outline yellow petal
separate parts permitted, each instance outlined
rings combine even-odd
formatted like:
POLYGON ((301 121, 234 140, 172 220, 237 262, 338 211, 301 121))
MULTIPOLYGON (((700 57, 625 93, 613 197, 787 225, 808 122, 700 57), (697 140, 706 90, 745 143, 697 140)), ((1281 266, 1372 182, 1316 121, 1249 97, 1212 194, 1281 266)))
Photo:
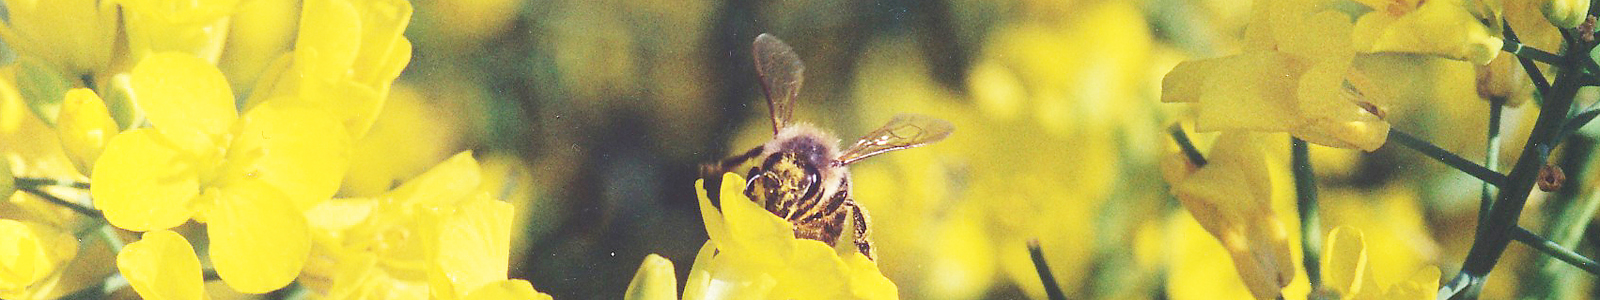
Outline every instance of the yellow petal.
POLYGON ((82 0, 59 0, 55 1, 6 1, 7 23, 16 33, 16 38, 6 37, 7 44, 28 55, 39 55, 53 64, 65 68, 66 73, 81 74, 107 67, 111 56, 118 25, 118 11, 106 1, 82 0))
POLYGON ((1364 50, 1371 52, 1398 52, 1428 54, 1472 62, 1479 65, 1487 63, 1498 55, 1503 42, 1458 1, 1426 1, 1416 10, 1402 16, 1380 29, 1371 27, 1365 30, 1380 30, 1370 49, 1364 50))
POLYGON ((119 134, 113 138, 94 165, 91 192, 97 208, 101 210, 112 225, 128 230, 141 231, 170 228, 181 224, 190 218, 194 211, 190 206, 200 191, 196 168, 202 168, 161 140, 159 134, 150 129, 135 129, 119 134))
POLYGON ((650 254, 645 259, 631 281, 624 295, 625 300, 669 300, 676 299, 677 285, 673 263, 669 260, 656 254, 650 254))
POLYGON ((233 289, 244 293, 264 293, 281 288, 293 281, 307 261, 311 246, 310 235, 306 219, 283 193, 265 183, 254 181, 244 181, 228 186, 222 190, 209 217, 208 237, 210 242, 210 256, 219 276, 233 289))
POLYGON ((1386 290, 1382 298, 1387 299, 1436 299, 1439 288, 1440 271, 1436 268, 1431 267, 1427 267, 1416 272, 1404 281, 1400 282, 1386 290))
POLYGON ((1322 267, 1321 271, 1326 285, 1344 295, 1354 295, 1361 292, 1363 287, 1370 284, 1363 281, 1369 281, 1366 270, 1367 258, 1366 250, 1361 231, 1352 228, 1341 226, 1330 231, 1323 250, 1322 267))
POLYGON ((1208 163, 1173 187, 1181 203, 1189 210, 1205 229, 1221 242, 1231 256, 1241 278, 1256 298, 1271 298, 1279 295, 1280 289, 1288 284, 1294 276, 1286 229, 1270 208, 1271 188, 1264 159, 1265 154, 1261 151, 1259 134, 1229 131, 1218 137, 1208 163))
POLYGON ((853 296, 860 299, 900 299, 897 286, 880 272, 876 263, 858 252, 849 252, 844 259, 849 273, 850 291, 853 296))
POLYGON ((1186 103, 1197 102, 1208 81, 1215 73, 1221 71, 1219 68, 1226 67, 1232 57, 1217 58, 1185 61, 1180 63, 1164 76, 1162 83, 1161 101, 1167 103, 1181 102, 1186 103))
POLYGON ((226 49, 218 65, 238 93, 247 94, 265 70, 278 57, 287 54, 290 49, 299 20, 299 1, 244 1, 230 19, 226 49))
MULTIPOLYGON (((709 201, 708 191, 704 188, 706 179, 697 179, 695 185, 695 189, 699 202, 699 210, 710 241, 703 247, 707 249, 730 248, 735 246, 732 242, 731 234, 720 210, 709 201)), ((741 193, 737 198, 720 197, 719 201, 723 203, 730 201, 750 201, 741 193)), ((741 176, 724 174, 721 180, 725 181, 738 179, 742 182, 741 176)), ((699 260, 695 263, 699 265, 699 260)))
POLYGON ((126 245, 117 256, 117 267, 141 298, 158 300, 201 299, 208 299, 203 288, 199 260, 189 242, 181 236, 168 230, 158 230, 145 233, 139 241, 126 245))
POLYGON ((428 278, 435 297, 449 299, 454 295, 464 295, 483 286, 506 278, 509 271, 509 255, 511 224, 513 216, 513 209, 510 204, 489 198, 486 194, 479 194, 477 198, 462 205, 457 211, 439 217, 432 228, 427 228, 422 238, 426 239, 430 249, 428 278))
POLYGON ((482 184, 482 174, 480 166, 473 156, 473 151, 463 151, 442 162, 420 175, 407 181, 389 193, 396 202, 408 205, 431 206, 446 206, 470 199, 471 194, 482 184))
POLYGON ((792 245, 796 240, 793 227, 790 223, 762 208, 753 201, 748 201, 743 193, 745 178, 732 173, 726 173, 723 179, 721 191, 721 207, 729 234, 729 241, 718 241, 719 245, 736 245, 722 250, 741 253, 731 255, 740 256, 760 254, 760 258, 770 259, 774 262, 789 260, 795 251, 792 245))
MULTIPOLYGON (((164 133, 186 131, 203 132, 210 138, 227 131, 237 118, 234 96, 221 72, 207 62, 189 54, 173 52, 165 52, 149 55, 135 66, 131 74, 132 97, 153 125, 164 133)), ((212 143, 223 142, 214 139, 212 143)))
POLYGON ((1373 99, 1363 94, 1359 87, 1352 85, 1346 78, 1349 72, 1350 60, 1319 63, 1303 74, 1297 88, 1299 112, 1303 125, 1289 132, 1307 141, 1332 147, 1349 148, 1357 148, 1373 152, 1386 141, 1389 124, 1364 108, 1361 104, 1376 106, 1373 99))
POLYGON ((69 233, 54 227, 42 224, 8 219, 0 219, 0 293, 21 290, 39 283, 54 274, 75 257, 78 245, 76 238, 69 233))
POLYGON ((354 79, 359 82, 372 83, 393 81, 398 72, 393 64, 404 65, 409 61, 409 44, 403 44, 403 33, 411 18, 413 8, 407 0, 377 0, 375 1, 360 1, 358 9, 362 15, 361 23, 360 48, 353 65, 354 79), (402 45, 405 51, 398 51, 402 45))
POLYGON ((237 5, 238 0, 184 1, 172 0, 128 0, 120 2, 124 11, 128 46, 132 56, 137 59, 152 53, 171 51, 185 53, 202 59, 208 65, 215 64, 220 56, 228 34, 228 16, 232 14, 237 5))
POLYGON ((303 5, 298 35, 295 42, 295 61, 307 80, 334 80, 344 78, 354 61, 361 46, 362 18, 354 4, 343 0, 306 0, 303 5))
POLYGON ((263 181, 284 192, 293 202, 295 208, 304 210, 330 198, 336 193, 349 164, 350 142, 341 125, 320 109, 285 104, 275 101, 269 101, 248 111, 242 120, 228 151, 228 162, 234 173, 222 176, 246 176, 263 181))
POLYGON ((1200 95, 1195 131, 1242 130, 1273 131, 1284 131, 1298 124, 1294 90, 1299 76, 1305 68, 1288 55, 1274 52, 1248 52, 1230 57, 1211 73, 1200 95))
POLYGON ((510 280, 502 280, 488 284, 466 295, 463 299, 472 300, 524 299, 535 300, 549 300, 553 298, 546 294, 541 293, 534 289, 528 281, 517 279, 510 280))
POLYGON ((91 174, 93 164, 109 141, 118 131, 118 127, 100 97, 93 90, 78 88, 67 92, 58 120, 57 127, 63 150, 82 174, 91 174))

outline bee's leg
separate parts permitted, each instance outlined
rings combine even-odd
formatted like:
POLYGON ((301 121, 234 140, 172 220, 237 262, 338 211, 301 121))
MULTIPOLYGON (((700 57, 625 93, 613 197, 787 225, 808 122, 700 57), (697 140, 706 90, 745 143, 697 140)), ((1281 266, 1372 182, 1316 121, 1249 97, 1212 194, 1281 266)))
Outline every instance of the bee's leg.
POLYGON ((852 198, 844 203, 844 208, 849 210, 851 221, 851 228, 853 231, 853 242, 859 251, 870 260, 875 260, 875 253, 870 240, 868 237, 870 231, 868 226, 870 218, 867 214, 866 210, 858 205, 852 198))
POLYGON ((732 168, 742 164, 746 161, 759 155, 764 151, 764 146, 758 146, 741 154, 729 157, 716 162, 702 164, 699 169, 699 177, 703 179, 702 188, 707 191, 707 195, 711 203, 715 206, 720 207, 720 189, 722 174, 727 172, 732 168))

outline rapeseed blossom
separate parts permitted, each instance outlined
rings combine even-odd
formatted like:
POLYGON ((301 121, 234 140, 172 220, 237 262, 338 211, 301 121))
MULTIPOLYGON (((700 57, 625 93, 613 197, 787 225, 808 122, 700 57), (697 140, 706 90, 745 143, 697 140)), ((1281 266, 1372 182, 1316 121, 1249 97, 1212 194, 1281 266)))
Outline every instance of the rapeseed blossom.
POLYGON ((759 207, 743 193, 745 178, 736 174, 728 173, 723 175, 720 193, 721 207, 712 206, 707 195, 710 191, 697 189, 701 213, 710 239, 697 255, 684 286, 683 299, 898 299, 898 292, 894 284, 880 273, 876 263, 849 247, 836 248, 819 241, 795 238, 791 224, 759 207))

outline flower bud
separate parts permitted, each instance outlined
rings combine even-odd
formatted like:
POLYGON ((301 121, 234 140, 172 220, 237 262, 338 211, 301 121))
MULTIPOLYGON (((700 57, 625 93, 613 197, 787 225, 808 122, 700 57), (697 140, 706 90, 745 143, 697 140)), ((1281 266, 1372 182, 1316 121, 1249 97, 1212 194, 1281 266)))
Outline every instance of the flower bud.
POLYGON ((1581 24, 1585 19, 1589 10, 1590 3, 1589 0, 1551 0, 1542 3, 1541 9, 1546 19, 1552 24, 1561 28, 1574 28, 1581 24))
POLYGON ((57 128, 60 142, 68 157, 82 174, 88 175, 93 168, 93 164, 110 140, 118 131, 118 126, 100 97, 92 90, 78 87, 67 92, 59 113, 57 128))

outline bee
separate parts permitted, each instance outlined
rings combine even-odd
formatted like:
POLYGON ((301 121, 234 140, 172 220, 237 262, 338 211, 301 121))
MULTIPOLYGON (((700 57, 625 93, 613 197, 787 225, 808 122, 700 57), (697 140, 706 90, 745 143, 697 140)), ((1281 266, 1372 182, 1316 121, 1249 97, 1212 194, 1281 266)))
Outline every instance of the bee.
POLYGON ((701 166, 701 172, 708 190, 721 183, 713 179, 748 162, 753 162, 747 173, 744 194, 767 210, 793 224, 796 238, 817 240, 836 247, 845 232, 853 233, 850 241, 855 249, 870 259, 876 259, 869 237, 869 215, 851 195, 851 179, 848 166, 863 159, 887 152, 921 146, 942 140, 953 132, 954 126, 947 121, 917 114, 898 114, 887 123, 865 135, 849 148, 839 151, 839 138, 810 124, 792 121, 794 104, 803 81, 804 65, 790 46, 772 35, 760 34, 753 43, 754 60, 770 110, 774 139, 743 153, 701 166))

